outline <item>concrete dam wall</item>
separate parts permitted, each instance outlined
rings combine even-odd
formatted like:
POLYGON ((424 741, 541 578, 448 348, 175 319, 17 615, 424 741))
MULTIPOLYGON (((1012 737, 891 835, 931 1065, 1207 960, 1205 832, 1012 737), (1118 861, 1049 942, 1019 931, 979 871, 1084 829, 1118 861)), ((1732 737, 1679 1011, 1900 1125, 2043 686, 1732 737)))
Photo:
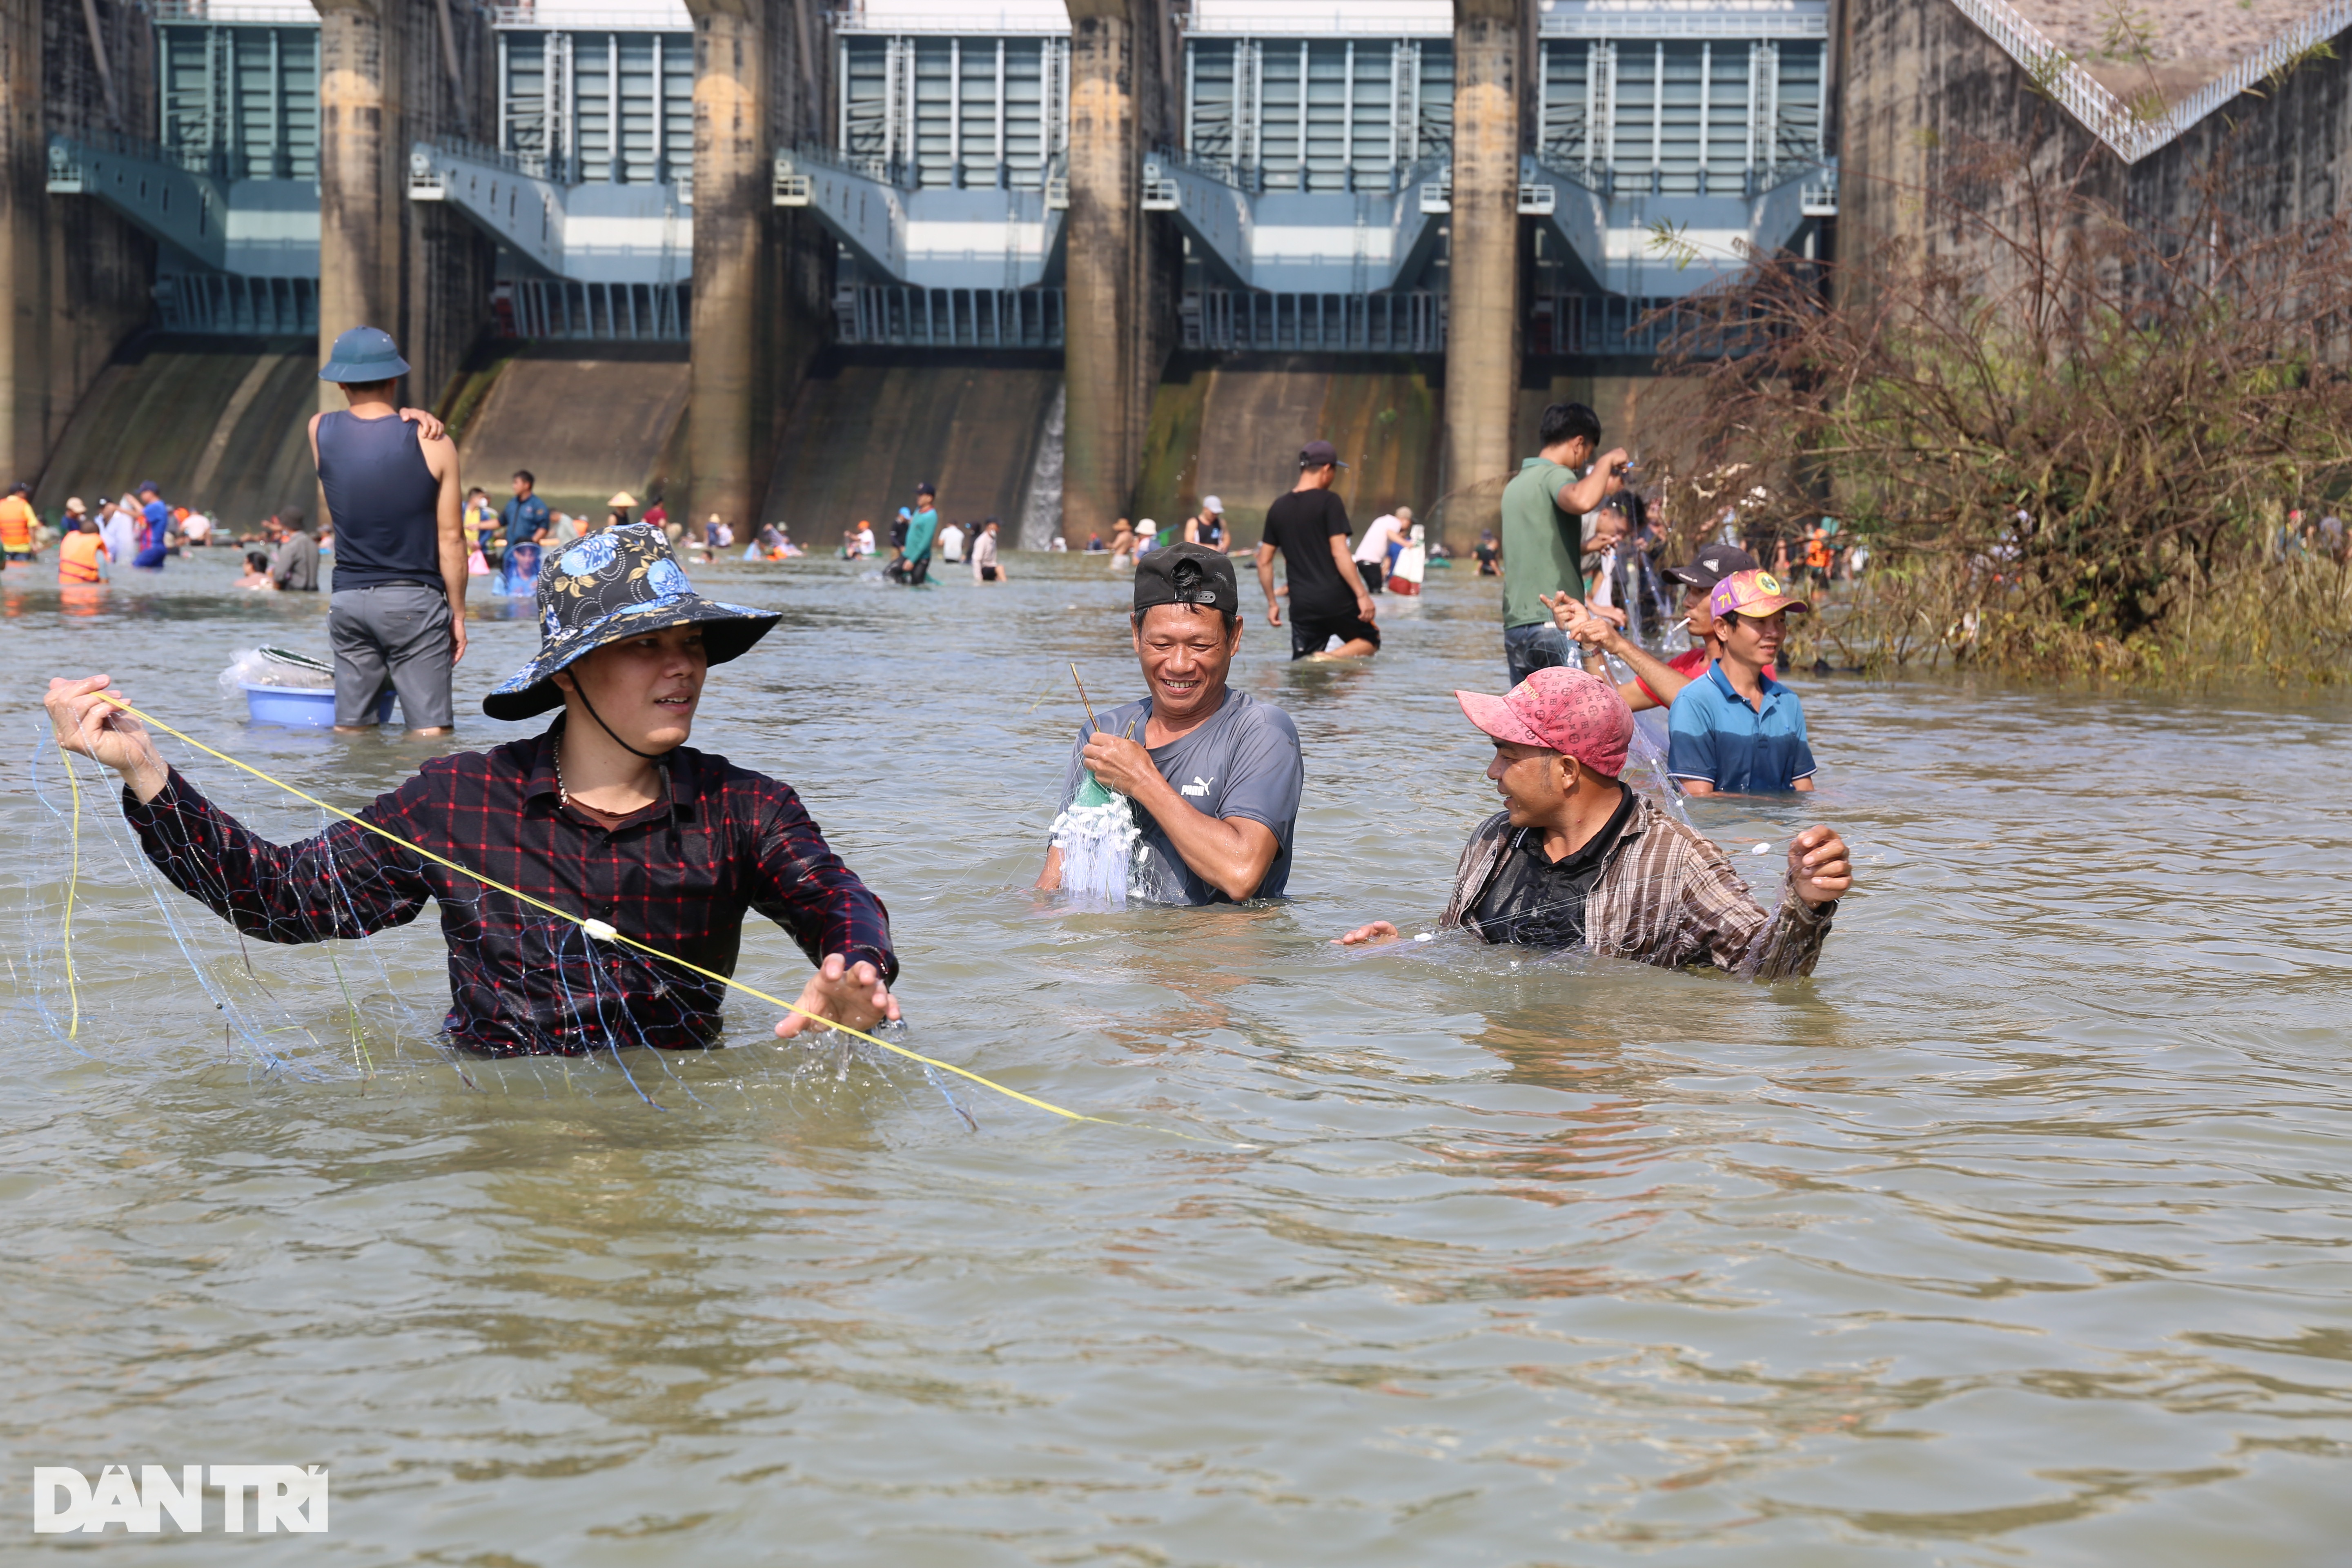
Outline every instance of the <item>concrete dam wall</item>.
POLYGON ((537 344, 476 374, 488 384, 461 389, 446 416, 459 428, 461 471, 467 486, 479 485, 502 502, 511 492, 509 478, 519 468, 533 473, 539 493, 556 510, 602 520, 609 497, 625 489, 644 502, 651 490, 667 490, 682 467, 682 430, 691 377, 684 343, 537 344))
POLYGON ((1359 525, 1401 503, 1424 517, 1437 498, 1442 454, 1440 386, 1435 366, 1403 355, 1393 359, 1308 354, 1179 354, 1174 356, 1156 390, 1137 501, 1139 513, 1165 525, 1195 510, 1202 495, 1219 495, 1237 542, 1254 542, 1271 501, 1295 484, 1299 447, 1316 438, 1331 440, 1348 465, 1335 487, 1359 525))
POLYGON ((289 503, 316 510, 316 482, 306 436, 307 419, 318 408, 317 345, 312 339, 204 338, 150 335, 127 344, 100 370, 71 415, 38 486, 37 503, 46 515, 74 495, 93 502, 152 479, 173 503, 192 506, 236 531, 249 531, 269 514, 289 503))

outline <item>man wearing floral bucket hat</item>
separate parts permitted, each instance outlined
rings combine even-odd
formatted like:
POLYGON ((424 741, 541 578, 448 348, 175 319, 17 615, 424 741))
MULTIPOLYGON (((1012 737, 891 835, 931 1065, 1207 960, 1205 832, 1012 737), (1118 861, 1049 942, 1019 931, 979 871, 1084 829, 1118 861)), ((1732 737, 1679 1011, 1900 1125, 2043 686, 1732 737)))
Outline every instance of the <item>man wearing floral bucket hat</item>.
MULTIPOLYGON (((1836 832, 1822 825, 1807 828, 1791 839, 1780 908, 1768 915, 1717 847, 1620 780, 1633 730, 1631 710, 1612 685, 1585 670, 1540 668, 1503 697, 1455 692, 1467 719, 1495 742, 1487 772, 1506 806, 1475 830, 1457 867, 1455 887, 1437 927, 1465 930, 1486 942, 1589 952, 1662 967, 1708 966, 1743 978, 1769 981, 1811 973, 1840 898, 1853 884, 1847 850, 1836 832)), ((1398 939, 1397 926, 1380 920, 1339 938, 1340 945, 1368 945, 1398 939)))
POLYGON ((1786 592, 1781 581, 1769 571, 1749 568, 1724 577, 1712 589, 1707 605, 1719 628, 1721 652, 1710 668, 1675 695, 1669 718, 1668 771, 1691 795, 1809 792, 1818 767, 1810 748, 1801 704, 1796 693, 1767 673, 1782 647, 1788 613, 1809 611, 1807 602, 1786 592))
MULTIPOLYGON (((357 814, 394 837, 718 974, 734 973, 747 910, 777 921, 817 966, 777 1034, 789 1037, 833 1021, 863 1029, 900 1012, 887 987, 898 973, 886 909, 830 849, 790 786, 686 745, 709 666, 740 658, 778 621, 774 613, 709 600, 695 592, 659 531, 640 522, 605 531, 551 558, 539 579, 540 652, 484 700, 490 718, 512 721, 563 710, 543 733, 482 752, 444 755, 357 814)), ((287 943, 356 938, 412 921, 429 899, 439 903, 453 997, 443 1027, 457 1044, 493 1055, 580 1054, 638 1044, 683 1049, 719 1044, 720 984, 531 907, 347 821, 290 847, 260 839, 162 763, 142 726, 101 698, 109 677, 52 681, 47 701, 60 743, 123 774, 125 813, 149 857, 171 881, 253 937, 287 943)))

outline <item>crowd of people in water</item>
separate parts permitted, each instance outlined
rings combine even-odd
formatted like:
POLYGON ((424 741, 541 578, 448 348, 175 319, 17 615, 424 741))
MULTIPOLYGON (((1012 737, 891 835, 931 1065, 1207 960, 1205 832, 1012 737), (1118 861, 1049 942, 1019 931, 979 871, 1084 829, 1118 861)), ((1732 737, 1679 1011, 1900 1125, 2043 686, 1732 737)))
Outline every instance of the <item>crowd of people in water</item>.
MULTIPOLYGON (((832 851, 787 784, 688 746, 709 668, 746 655, 780 617, 698 593, 680 558, 711 560, 732 545, 715 519, 700 538, 623 492, 600 525, 565 533, 525 472, 493 516, 482 491, 460 491, 454 447, 432 417, 391 402, 405 364, 387 334, 355 328, 321 369, 347 405, 311 420, 310 442, 336 534, 331 550, 290 510, 271 519, 248 574, 299 592, 328 559, 337 728, 372 729, 388 687, 418 734, 451 730, 451 668, 464 655, 467 579, 530 561, 540 650, 483 700, 492 720, 556 716, 537 736, 436 758, 358 815, 304 845, 278 846, 247 830, 168 765, 100 674, 52 680, 47 700, 59 742, 121 773, 124 814, 162 874, 247 933, 285 942, 364 935, 438 902, 449 952, 452 1039, 485 1052, 577 1052, 625 1044, 689 1047, 718 1038, 719 985, 594 933, 620 931, 717 975, 731 973, 747 911, 777 920, 816 966, 783 1036, 827 1020, 864 1028, 898 1016, 898 963, 884 903, 832 851), (468 866, 589 921, 589 941, 466 879, 468 866)), ((1710 542, 1672 565, 1628 488, 1634 464, 1588 406, 1546 408, 1536 450, 1502 490, 1499 530, 1476 552, 1479 571, 1501 578, 1503 693, 1455 692, 1463 721, 1493 747, 1484 775, 1497 808, 1470 834, 1424 939, 1456 930, 1478 940, 1771 979, 1811 973, 1853 872, 1840 836, 1819 825, 1791 837, 1778 898, 1768 907, 1685 817, 1679 796, 1803 793, 1817 773, 1801 701, 1774 670, 1790 616, 1811 608, 1797 585, 1734 542, 1710 542), (1666 711, 1663 770, 1636 782, 1637 711, 1666 711), (1667 657, 1664 633, 1678 618, 1690 647, 1667 657)), ((1142 694, 1090 713, 1073 741, 1039 889, 1099 880, 1066 823, 1121 822, 1117 892, 1197 906, 1282 897, 1301 850, 1295 835, 1309 778, 1297 725, 1280 706, 1230 684, 1243 628, 1243 559, 1293 658, 1370 659, 1382 645, 1376 598, 1418 578, 1433 553, 1407 508, 1356 536, 1335 483, 1345 465, 1330 442, 1309 441, 1253 546, 1236 547, 1214 495, 1180 525, 1128 530, 1100 552, 1133 574, 1128 629, 1142 694)), ((936 489, 924 483, 891 527, 886 576, 918 586, 937 562, 968 565, 978 584, 1007 582, 997 521, 942 528, 936 489)), ((187 531, 152 487, 142 487, 140 552, 187 531)), ((1403 928, 1381 919, 1335 937, 1349 947, 1398 940, 1403 928)), ((13 561, 24 518, 0 508, 13 561)), ((863 523, 843 553, 879 554, 863 523)))

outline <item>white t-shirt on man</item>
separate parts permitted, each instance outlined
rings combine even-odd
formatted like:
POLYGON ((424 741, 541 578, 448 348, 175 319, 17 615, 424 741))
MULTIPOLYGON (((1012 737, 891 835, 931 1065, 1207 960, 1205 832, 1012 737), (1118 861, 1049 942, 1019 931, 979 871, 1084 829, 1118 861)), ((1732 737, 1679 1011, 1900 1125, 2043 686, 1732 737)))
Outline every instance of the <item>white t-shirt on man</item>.
POLYGON ((1362 540, 1354 550, 1352 559, 1359 563, 1386 563, 1390 543, 1402 542, 1400 520, 1392 514, 1383 514, 1372 520, 1362 540))

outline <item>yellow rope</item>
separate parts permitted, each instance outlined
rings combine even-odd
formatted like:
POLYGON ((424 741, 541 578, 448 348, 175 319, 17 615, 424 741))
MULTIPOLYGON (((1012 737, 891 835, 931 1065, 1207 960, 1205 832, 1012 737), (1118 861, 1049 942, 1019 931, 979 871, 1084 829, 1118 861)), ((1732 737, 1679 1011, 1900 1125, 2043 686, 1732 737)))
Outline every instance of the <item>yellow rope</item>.
POLYGON ((1021 1102, 1071 1121, 1165 1134, 1195 1142, 1211 1142, 1170 1129, 1153 1128, 1079 1113, 1023 1093, 965 1068, 920 1054, 824 1016, 818 1013, 676 956, 614 930, 603 921, 577 916, 429 850, 214 748, 139 710, 110 692, 100 694, 118 709, 204 752, 462 876, 618 944, 627 946, 784 1010, 806 1016, 899 1056, 958 1076, 1021 1102))
POLYGON ((74 908, 78 889, 80 812, 78 775, 69 753, 61 746, 60 752, 68 777, 72 808, 69 858, 69 879, 65 900, 62 939, 65 973, 68 981, 70 1005, 68 1041, 78 1039, 79 1014, 78 986, 72 957, 72 926, 74 908))

